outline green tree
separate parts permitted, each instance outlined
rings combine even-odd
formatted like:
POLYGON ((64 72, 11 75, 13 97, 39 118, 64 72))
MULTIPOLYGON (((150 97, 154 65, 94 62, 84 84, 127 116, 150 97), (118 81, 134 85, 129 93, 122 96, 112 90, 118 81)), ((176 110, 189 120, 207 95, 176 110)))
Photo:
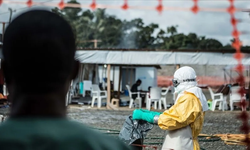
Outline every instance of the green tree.
POLYGON ((177 33, 177 27, 179 26, 175 25, 177 26, 173 26, 167 27, 167 33, 171 33, 169 34, 173 35, 177 33))
MULTIPOLYGON (((94 40, 102 40, 98 43, 98 47, 105 48, 141 48, 164 49, 170 49, 174 50, 179 49, 204 49, 208 50, 217 49, 227 49, 231 48, 231 44, 224 45, 216 39, 209 38, 204 37, 206 36, 198 36, 197 34, 193 33, 186 34, 177 32, 178 25, 167 27, 165 31, 159 28, 158 24, 152 23, 146 26, 141 18, 137 18, 130 21, 126 20, 122 20, 112 15, 108 15, 105 9, 97 9, 94 11, 87 10, 83 12, 81 8, 72 8, 66 7, 62 10, 56 8, 52 9, 52 11, 64 17, 70 24, 74 30, 76 38, 77 46, 85 48, 92 48, 94 44, 89 41, 94 40)), ((75 0, 71 0, 67 3, 80 4, 75 0)), ((250 47, 244 45, 243 49, 249 49, 250 47)))
POLYGON ((198 46, 198 48, 203 49, 209 50, 210 49, 219 49, 223 47, 223 45, 218 40, 214 39, 204 39, 206 40, 201 40, 201 41, 198 46))
MULTIPOLYGON (((80 33, 80 37, 82 41, 95 40, 93 39, 102 40, 100 41, 102 42, 98 43, 98 47, 114 47, 120 43, 121 29, 122 25, 122 21, 118 19, 114 16, 110 16, 106 14, 105 9, 98 9, 92 13, 89 11, 85 11, 80 18, 81 22, 80 21, 79 28, 81 28, 79 35, 80 33)), ((84 47, 93 47, 91 43, 85 42, 85 43, 78 44, 84 47)))

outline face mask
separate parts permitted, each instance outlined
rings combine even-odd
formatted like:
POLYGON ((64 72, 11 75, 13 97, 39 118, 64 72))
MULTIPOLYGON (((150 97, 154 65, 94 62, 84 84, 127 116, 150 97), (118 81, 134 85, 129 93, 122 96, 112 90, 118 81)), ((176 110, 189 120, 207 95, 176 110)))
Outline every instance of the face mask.
POLYGON ((185 90, 185 86, 180 85, 176 87, 175 88, 175 93, 178 94, 179 94, 185 90))
POLYGON ((185 80, 172 79, 173 86, 175 87, 175 93, 179 94, 180 93, 185 90, 185 89, 188 85, 190 82, 194 82, 197 80, 195 79, 183 79, 185 80))

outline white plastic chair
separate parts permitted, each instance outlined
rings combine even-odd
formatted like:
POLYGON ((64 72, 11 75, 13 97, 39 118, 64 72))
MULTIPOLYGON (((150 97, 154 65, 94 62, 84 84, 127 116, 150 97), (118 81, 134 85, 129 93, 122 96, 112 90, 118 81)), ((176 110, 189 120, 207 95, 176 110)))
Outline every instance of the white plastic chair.
POLYGON ((174 104, 176 99, 177 98, 175 92, 175 90, 174 86, 169 87, 171 88, 171 92, 173 99, 174 104))
POLYGON ((107 91, 101 91, 98 85, 94 84, 92 86, 92 102, 91 107, 94 107, 95 100, 97 100, 97 107, 100 108, 102 103, 102 99, 107 99, 107 91))
MULTIPOLYGON (((92 81, 86 80, 84 80, 83 83, 83 96, 84 98, 86 93, 84 92, 88 91, 92 92, 92 81)), ((98 88, 99 88, 99 87, 98 86, 98 88)))
POLYGON ((139 101, 139 108, 141 108, 142 102, 142 100, 140 96, 140 92, 131 92, 130 87, 129 85, 126 85, 127 90, 128 89, 130 100, 129 108, 133 108, 131 107, 134 106, 134 101, 137 100, 139 101), (137 94, 137 96, 135 100, 132 98, 132 94, 137 94))
POLYGON ((72 96, 73 98, 73 92, 74 94, 73 90, 72 85, 73 87, 73 82, 72 80, 66 96, 66 106, 68 106, 68 104, 71 104, 72 96))
POLYGON ((8 95, 8 91, 6 85, 3 85, 3 95, 6 96, 8 95))
POLYGON ((150 98, 148 98, 146 106, 149 111, 151 107, 151 103, 154 102, 154 108, 157 109, 157 102, 161 100, 161 88, 158 87, 154 87, 150 89, 150 98))
POLYGON ((239 86, 234 86, 230 88, 230 93, 231 91, 230 96, 230 108, 232 112, 234 108, 233 105, 234 102, 241 102, 241 95, 237 92, 239 91, 241 87, 239 86))
POLYGON ((209 86, 208 89, 211 95, 212 101, 212 111, 214 111, 216 107, 216 103, 219 102, 220 102, 220 108, 222 104, 222 111, 224 111, 225 101, 223 97, 223 94, 221 93, 217 93, 215 94, 209 86), (219 98, 216 98, 217 97, 219 98))
POLYGON ((159 109, 162 109, 162 103, 163 101, 164 109, 167 109, 167 94, 169 91, 170 87, 166 88, 162 88, 161 90, 166 92, 161 92, 161 98, 159 102, 159 109))

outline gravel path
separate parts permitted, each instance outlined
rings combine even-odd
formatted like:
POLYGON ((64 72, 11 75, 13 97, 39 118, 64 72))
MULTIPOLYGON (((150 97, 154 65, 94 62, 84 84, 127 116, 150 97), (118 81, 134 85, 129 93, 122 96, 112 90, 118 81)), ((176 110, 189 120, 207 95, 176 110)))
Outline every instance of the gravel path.
MULTIPOLYGON (((125 120, 128 115, 132 114, 132 110, 116 111, 109 110, 103 109, 97 110, 99 109, 89 109, 86 107, 80 107, 83 109, 78 109, 72 108, 68 109, 68 116, 69 118, 85 124, 92 127, 96 128, 107 129, 118 130, 112 132, 119 132, 125 120)), ((228 133, 235 134, 241 133, 238 128, 241 126, 241 121, 235 117, 241 113, 236 111, 232 112, 228 111, 224 112, 219 111, 215 112, 210 112, 210 111, 206 113, 204 125, 202 132, 204 134, 224 134, 228 133)), ((219 141, 210 142, 206 142, 200 141, 199 143, 201 148, 208 150, 245 150, 245 146, 235 146, 229 145, 224 144, 221 140, 219 141)), ((158 126, 154 126, 154 128, 150 131, 148 133, 147 137, 164 137, 165 132, 161 130, 158 126)), ((162 143, 163 139, 154 140, 150 139, 146 139, 145 142, 155 143, 162 143)), ((9 109, 0 109, 0 114, 6 115, 9 109)), ((104 133, 107 130, 103 130, 104 133)), ((114 136, 118 136, 116 133, 114 136)), ((161 145, 156 145, 159 147, 161 145)))
MULTIPOLYGON (((127 116, 133 112, 131 111, 122 111, 100 110, 87 109, 83 110, 69 109, 68 117, 96 128, 104 128, 109 129, 120 130, 127 116)), ((217 112, 207 112, 205 118, 204 126, 202 132, 202 133, 207 134, 223 134, 227 133, 236 134, 240 133, 239 128, 242 122, 235 117, 241 112, 228 112, 230 111, 224 112, 219 111, 217 112)), ((243 150, 246 148, 243 146, 229 146, 225 144, 221 141, 208 142, 204 142, 200 141, 200 147, 207 150, 243 150)), ((165 132, 161 130, 157 125, 148 133, 147 137, 164 137, 165 132)), ((148 139, 144 142, 158 142, 160 143, 164 141, 162 139, 158 140, 148 140, 148 139)))

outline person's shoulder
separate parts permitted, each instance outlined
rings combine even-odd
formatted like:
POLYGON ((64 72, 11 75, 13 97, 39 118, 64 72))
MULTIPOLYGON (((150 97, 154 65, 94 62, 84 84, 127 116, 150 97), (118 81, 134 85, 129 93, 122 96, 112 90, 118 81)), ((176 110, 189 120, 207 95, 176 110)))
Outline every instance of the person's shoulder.
POLYGON ((12 128, 13 125, 14 127, 16 122, 11 121, 13 120, 9 121, 8 119, 5 121, 0 123, 0 129, 1 133, 7 129, 10 128, 12 128))
POLYGON ((73 120, 71 123, 73 128, 75 128, 79 134, 81 138, 80 137, 79 141, 85 141, 86 143, 86 140, 90 147, 96 147, 93 149, 111 150, 130 150, 130 148, 121 141, 111 136, 105 135, 105 134, 91 128, 87 126, 77 122, 73 122, 73 120), (86 137, 87 136, 82 136, 83 134, 86 135, 88 135, 86 139, 86 137))
POLYGON ((50 120, 52 119, 46 120, 41 119, 34 121, 35 120, 15 119, 10 119, 0 125, 0 131, 1 135, 0 138, 0 142, 6 141, 6 139, 9 139, 21 141, 24 137, 27 140, 32 140, 29 138, 35 136, 39 138, 47 137, 45 141, 48 140, 61 143, 61 147, 75 146, 75 150, 82 149, 83 146, 88 149, 97 150, 129 150, 129 147, 119 140, 113 137, 109 136, 79 122, 74 121, 65 119, 58 119, 50 120), (14 135, 14 132, 19 135, 18 136, 14 135), (38 129, 43 129, 43 131, 36 130, 38 129), (42 132, 45 131, 47 132, 42 132))
POLYGON ((195 94, 188 92, 185 91, 183 95, 183 96, 180 97, 178 101, 181 102, 188 101, 186 100, 191 101, 195 100, 196 101, 198 99, 195 94))
POLYGON ((102 134, 103 135, 100 135, 101 133, 100 132, 99 136, 100 145, 103 150, 105 149, 106 150, 131 150, 131 148, 127 145, 118 139, 115 138, 107 135, 102 134))

